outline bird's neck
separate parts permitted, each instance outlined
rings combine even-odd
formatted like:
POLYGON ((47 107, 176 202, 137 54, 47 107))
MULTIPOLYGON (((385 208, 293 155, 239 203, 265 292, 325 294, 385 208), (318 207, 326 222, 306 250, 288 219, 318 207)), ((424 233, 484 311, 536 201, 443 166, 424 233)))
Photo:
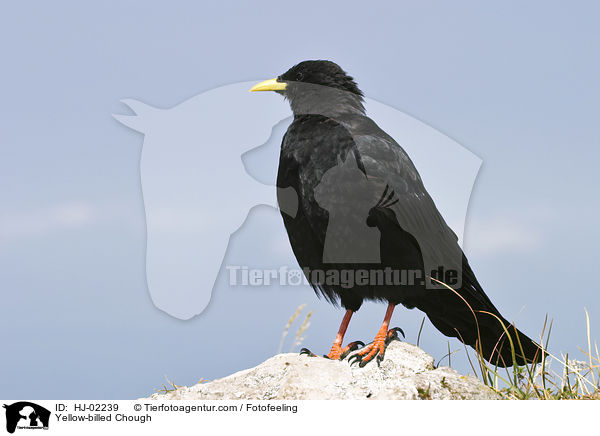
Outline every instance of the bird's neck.
POLYGON ((294 88, 287 96, 292 110, 295 116, 299 116, 309 114, 317 114, 325 116, 329 118, 338 118, 347 115, 365 115, 365 110, 362 99, 362 96, 351 92, 329 87, 314 85, 301 87, 300 89, 294 88))

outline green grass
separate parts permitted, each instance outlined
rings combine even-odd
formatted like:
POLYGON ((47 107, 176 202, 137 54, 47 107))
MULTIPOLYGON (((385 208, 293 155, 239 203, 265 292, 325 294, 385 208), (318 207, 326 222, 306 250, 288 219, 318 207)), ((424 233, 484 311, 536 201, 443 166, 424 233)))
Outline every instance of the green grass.
MULTIPOLYGON (((591 345, 589 313, 585 310, 587 333, 587 349, 579 348, 587 360, 577 360, 569 358, 568 354, 559 357, 552 354, 547 350, 552 325, 546 319, 540 336, 542 349, 548 354, 542 358, 540 363, 521 366, 514 364, 512 368, 498 368, 489 364, 477 353, 478 372, 472 364, 473 372, 488 386, 507 399, 526 400, 532 399, 547 400, 576 399, 600 399, 600 356, 596 343, 593 350, 591 345)), ((510 343, 514 362, 515 351, 520 345, 517 338, 517 344, 510 343)))
MULTIPOLYGON (((524 355, 523 349, 518 336, 516 344, 508 333, 507 326, 496 316, 488 312, 480 311, 498 319, 507 335, 511 349, 513 366, 509 368, 500 368, 489 364, 483 357, 480 348, 475 346, 477 370, 470 357, 469 352, 465 345, 465 350, 468 360, 475 375, 486 385, 506 399, 523 400, 600 399, 600 355, 596 342, 592 351, 592 343, 589 312, 585 309, 587 341, 587 350, 578 348, 587 357, 585 361, 570 359, 568 354, 560 357, 555 356, 548 351, 548 345, 552 327, 552 322, 548 323, 547 316, 544 322, 539 342, 542 349, 548 355, 542 355, 539 363, 520 366, 516 364, 516 351, 520 349, 520 354, 524 355), (558 365, 559 372, 555 371, 558 365)), ((460 297, 469 308, 476 319, 475 313, 469 304, 451 287, 437 280, 432 279, 446 287, 460 297)), ((449 363, 451 354, 450 350, 441 360, 448 356, 449 363)))

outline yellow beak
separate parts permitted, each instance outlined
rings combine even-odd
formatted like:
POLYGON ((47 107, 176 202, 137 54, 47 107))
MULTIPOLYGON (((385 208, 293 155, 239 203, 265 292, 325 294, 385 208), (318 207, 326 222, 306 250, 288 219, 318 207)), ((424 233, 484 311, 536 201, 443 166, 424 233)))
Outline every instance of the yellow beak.
POLYGON ((272 91, 285 90, 287 85, 285 82, 278 82, 276 78, 267 80, 266 80, 257 84, 250 89, 249 92, 262 91, 272 91))

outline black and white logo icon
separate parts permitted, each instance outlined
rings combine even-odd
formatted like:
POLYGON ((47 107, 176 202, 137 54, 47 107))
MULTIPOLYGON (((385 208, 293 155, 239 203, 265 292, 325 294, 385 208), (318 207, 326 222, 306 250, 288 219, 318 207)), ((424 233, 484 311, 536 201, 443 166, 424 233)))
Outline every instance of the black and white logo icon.
POLYGON ((6 410, 6 430, 10 433, 14 433, 16 429, 48 429, 51 412, 43 407, 31 402, 22 401, 7 405, 2 405, 6 410))

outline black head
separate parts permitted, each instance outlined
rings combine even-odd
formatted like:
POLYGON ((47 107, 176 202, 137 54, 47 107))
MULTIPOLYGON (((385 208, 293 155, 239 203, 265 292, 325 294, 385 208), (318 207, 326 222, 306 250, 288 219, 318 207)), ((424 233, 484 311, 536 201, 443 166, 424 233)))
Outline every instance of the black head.
POLYGON ((318 113, 325 114, 351 112, 357 112, 364 113, 363 100, 363 95, 353 78, 346 73, 343 69, 333 62, 325 60, 308 60, 295 65, 283 74, 274 79, 262 82, 251 89, 251 91, 263 91, 270 90, 278 92, 288 99, 295 114, 310 113, 318 113))
POLYGON ((295 65, 282 75, 277 78, 278 81, 290 83, 293 82, 307 83, 329 87, 352 93, 361 97, 364 95, 358 88, 356 83, 353 78, 346 73, 343 69, 333 62, 325 60, 308 60, 295 65))

